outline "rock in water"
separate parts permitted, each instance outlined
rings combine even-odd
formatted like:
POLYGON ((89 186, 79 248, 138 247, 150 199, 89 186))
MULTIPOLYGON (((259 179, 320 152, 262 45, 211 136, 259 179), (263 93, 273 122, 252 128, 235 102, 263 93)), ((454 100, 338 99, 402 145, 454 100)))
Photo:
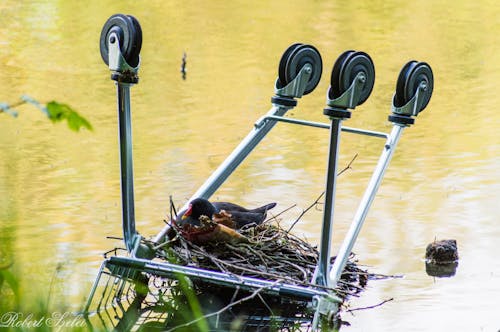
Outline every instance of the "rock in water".
POLYGON ((458 255, 457 244, 456 240, 452 239, 436 241, 429 244, 426 249, 426 262, 434 264, 449 264, 458 261, 458 255))

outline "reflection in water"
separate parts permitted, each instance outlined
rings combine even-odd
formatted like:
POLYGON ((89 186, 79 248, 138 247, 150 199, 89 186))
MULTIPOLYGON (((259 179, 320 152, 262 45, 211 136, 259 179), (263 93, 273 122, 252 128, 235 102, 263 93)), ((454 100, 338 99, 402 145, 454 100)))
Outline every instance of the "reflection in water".
MULTIPOLYGON (((392 297, 396 299, 382 308, 358 313, 347 331, 379 329, 388 331, 497 330, 500 261, 491 258, 500 236, 497 205, 500 192, 500 138, 498 134, 500 96, 498 92, 500 7, 492 0, 441 2, 358 1, 272 2, 186 2, 170 1, 141 3, 60 1, 48 2, 7 0, 1 3, 0 50, 0 101, 10 101, 27 92, 46 102, 54 99, 68 103, 93 124, 95 132, 74 134, 61 125, 52 125, 37 112, 21 109, 17 120, 0 114, 0 244, 22 276, 21 287, 29 299, 39 289, 47 289, 58 263, 65 262, 54 292, 78 308, 88 292, 100 262, 99 253, 116 244, 104 237, 121 234, 116 118, 114 87, 99 56, 98 39, 103 22, 115 12, 128 12, 140 19, 144 33, 139 85, 132 88, 137 228, 144 236, 155 234, 163 225, 170 193, 181 205, 246 134, 256 120, 269 109, 280 53, 293 42, 313 43, 322 54, 324 66, 322 81, 312 94, 301 99, 292 116, 326 122, 322 112, 332 64, 345 49, 365 50, 374 60, 376 74, 375 87, 371 97, 353 115, 345 125, 384 131, 398 71, 411 58, 431 64, 435 79, 434 94, 428 107, 403 137, 354 249, 361 261, 385 274, 405 274, 406 278, 381 283, 360 297, 355 306, 370 305, 392 297), (461 244, 460 268, 453 278, 434 279, 426 275, 421 260, 424 247, 435 238, 453 237, 461 244), (179 60, 184 51, 189 55, 189 80, 179 76, 179 60), (480 311, 473 303, 481 303, 480 311)), ((299 207, 283 220, 292 220, 323 191, 328 132, 283 125, 277 128, 214 196, 249 206, 277 200, 281 209, 297 203, 299 207)), ((339 165, 345 165, 358 153, 353 169, 339 177, 334 231, 334 251, 345 232, 380 151, 371 141, 343 134, 339 165)), ((293 229, 313 243, 318 243, 321 211, 312 211, 293 229)))
POLYGON ((446 263, 433 263, 425 262, 425 268, 426 272, 429 276, 436 277, 451 277, 455 275, 458 266, 458 262, 446 263))

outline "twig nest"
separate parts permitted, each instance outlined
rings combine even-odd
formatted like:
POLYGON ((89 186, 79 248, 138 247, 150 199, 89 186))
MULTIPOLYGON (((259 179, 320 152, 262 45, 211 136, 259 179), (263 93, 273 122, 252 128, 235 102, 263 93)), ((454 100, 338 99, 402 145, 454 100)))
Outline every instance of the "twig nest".
POLYGON ((459 257, 458 256, 457 244, 456 240, 452 239, 445 240, 435 241, 429 244, 426 249, 426 262, 434 264, 448 264, 457 262, 459 257))

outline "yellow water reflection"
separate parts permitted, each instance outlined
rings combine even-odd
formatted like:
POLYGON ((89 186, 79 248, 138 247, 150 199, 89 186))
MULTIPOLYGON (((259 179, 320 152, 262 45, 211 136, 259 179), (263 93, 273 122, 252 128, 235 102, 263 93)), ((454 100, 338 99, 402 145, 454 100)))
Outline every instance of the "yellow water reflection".
MULTIPOLYGON (((249 131, 255 121, 269 109, 278 62, 284 49, 293 42, 313 43, 322 54, 324 67, 322 80, 315 91, 301 100, 292 117, 328 121, 322 114, 333 61, 345 50, 354 49, 369 53, 376 66, 376 83, 371 98, 355 112, 345 125, 385 131, 391 130, 386 119, 399 70, 410 58, 428 62, 434 70, 435 88, 432 101, 413 126, 405 131, 355 249, 362 263, 373 266, 376 272, 407 275, 404 280, 375 283, 358 304, 371 304, 393 296, 396 300, 381 309, 357 314, 350 329, 360 331, 376 323, 380 330, 397 331, 492 329, 499 327, 492 310, 499 307, 493 300, 500 295, 497 288, 482 286, 499 282, 500 264, 489 258, 496 249, 500 166, 499 108, 498 79, 500 72, 499 56, 500 8, 493 0, 400 2, 396 1, 305 1, 301 2, 233 1, 190 2, 174 1, 6 1, 0 3, 0 100, 12 102, 25 93, 44 101, 56 100, 68 103, 90 120, 96 131, 74 134, 62 124, 52 125, 37 110, 22 106, 17 120, 0 113, 0 247, 11 254, 19 271, 24 275, 23 288, 47 289, 58 263, 64 264, 58 275, 60 293, 71 296, 71 304, 77 307, 87 293, 101 259, 98 254, 118 244, 104 237, 121 234, 115 88, 99 55, 98 40, 103 23, 115 12, 131 13, 140 20, 144 34, 140 83, 132 89, 137 227, 143 235, 154 235, 163 225, 170 193, 181 205, 249 131), (436 238, 457 238, 461 260, 456 278, 436 281, 426 276, 422 258, 426 244, 436 238), (179 69, 183 52, 187 53, 187 80, 182 80, 179 69), (425 326, 439 315, 440 322, 433 326, 425 326), (473 304, 482 303, 480 311, 473 304)), ((249 205, 277 200, 281 209, 297 203, 299 207, 286 217, 292 220, 323 191, 328 131, 279 124, 215 196, 249 205)), ((358 154, 352 169, 339 178, 335 227, 335 250, 348 226, 382 148, 381 141, 342 134, 341 167, 358 154)), ((296 226, 296 232, 317 243, 322 212, 313 211, 296 226)))

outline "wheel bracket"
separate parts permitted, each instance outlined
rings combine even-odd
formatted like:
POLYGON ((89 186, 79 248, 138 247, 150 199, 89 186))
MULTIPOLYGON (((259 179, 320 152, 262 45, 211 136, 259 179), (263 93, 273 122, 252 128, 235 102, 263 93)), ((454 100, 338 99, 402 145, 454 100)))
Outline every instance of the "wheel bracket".
POLYGON ((396 95, 393 96, 392 107, 391 109, 394 114, 409 116, 416 116, 422 111, 422 107, 424 100, 424 96, 421 95, 426 92, 428 87, 427 83, 425 81, 421 81, 414 96, 404 105, 400 107, 395 106, 395 100, 396 95))
POLYGON ((138 72, 140 65, 140 58, 137 66, 135 67, 130 66, 123 56, 120 47, 119 37, 116 33, 112 32, 109 36, 108 41, 108 50, 109 68, 112 72, 111 78, 116 81, 127 83, 138 83, 138 72))
POLYGON ((362 92, 367 79, 365 73, 359 72, 353 81, 348 89, 339 97, 334 99, 330 99, 328 90, 327 95, 327 105, 331 107, 348 109, 346 108, 354 109, 359 103, 362 92))
POLYGON ((279 96, 285 97, 300 98, 303 96, 312 74, 312 65, 307 62, 301 69, 295 78, 288 84, 284 87, 279 87, 279 77, 276 81, 275 86, 275 93, 279 96))

